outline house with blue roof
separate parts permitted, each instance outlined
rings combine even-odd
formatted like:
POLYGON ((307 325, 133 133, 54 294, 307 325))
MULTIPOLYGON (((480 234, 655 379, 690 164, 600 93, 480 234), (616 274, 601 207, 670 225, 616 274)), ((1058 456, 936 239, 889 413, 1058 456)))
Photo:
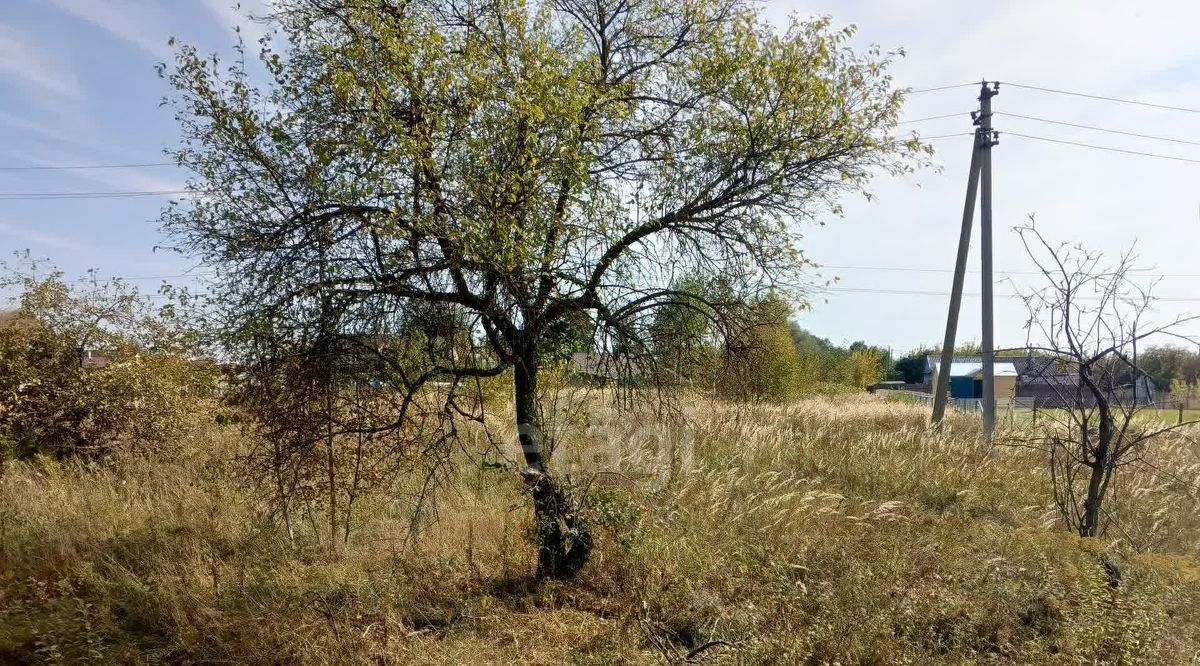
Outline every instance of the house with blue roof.
MULTIPOLYGON (((981 356, 962 356, 954 358, 949 369, 950 397, 956 399, 981 399, 983 392, 983 362, 981 356)), ((1021 374, 1016 363, 1025 359, 997 357, 993 361, 994 375, 993 382, 995 400, 1000 403, 1017 397, 1018 378, 1021 374)), ((940 371, 940 357, 929 354, 926 358, 926 375, 931 387, 935 387, 940 371)))

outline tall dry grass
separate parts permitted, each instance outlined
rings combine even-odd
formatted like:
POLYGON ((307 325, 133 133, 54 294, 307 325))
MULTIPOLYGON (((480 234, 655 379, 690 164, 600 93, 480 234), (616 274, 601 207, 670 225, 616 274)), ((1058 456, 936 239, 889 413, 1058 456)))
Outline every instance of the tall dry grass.
MULTIPOLYGON (((536 663, 541 664, 678 663, 689 657, 711 663, 912 664, 1006 663, 1194 664, 1200 649, 1200 535, 1196 484, 1200 451, 1182 434, 1160 444, 1147 467, 1125 470, 1111 507, 1114 525, 1104 540, 1082 540, 1057 527, 1041 459, 1028 449, 980 447, 978 426, 963 416, 934 431, 919 407, 842 396, 781 406, 735 406, 688 400, 677 415, 618 412, 599 403, 561 437, 555 463, 583 491, 599 536, 595 556, 577 582, 533 585, 530 510, 512 474, 471 462, 488 444, 477 430, 468 434, 456 479, 414 524, 406 493, 364 503, 348 544, 333 558, 301 521, 295 540, 265 518, 264 506, 238 479, 231 455, 242 446, 234 427, 210 425, 171 455, 124 458, 102 468, 12 463, 0 478, 0 663, 536 663)), ((493 433, 500 442, 516 440, 502 427, 493 433)))

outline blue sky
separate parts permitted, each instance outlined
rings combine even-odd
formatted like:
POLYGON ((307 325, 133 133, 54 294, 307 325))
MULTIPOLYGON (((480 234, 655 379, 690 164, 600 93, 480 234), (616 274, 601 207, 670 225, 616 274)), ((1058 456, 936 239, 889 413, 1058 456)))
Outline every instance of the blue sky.
MULTIPOLYGON (((170 37, 230 56, 237 22, 251 42, 261 29, 240 19, 232 0, 6 0, 0 4, 0 167, 160 162, 177 135, 170 111, 157 105, 168 88, 155 74, 155 63, 171 58, 170 37)), ((908 51, 894 70, 899 84, 922 88, 989 78, 1200 109, 1200 3, 1194 1, 1018 0, 984 6, 954 0, 774 0, 766 4, 769 16, 828 14, 860 28, 857 42, 908 51)), ((874 201, 848 200, 844 215, 811 228, 804 248, 812 260, 828 265, 821 277, 839 279, 834 289, 813 297, 813 308, 799 316, 806 328, 840 343, 861 339, 903 350, 941 339, 947 297, 939 295, 887 294, 878 290, 946 292, 957 238, 970 138, 936 140, 938 167, 910 177, 878 179, 873 185, 874 201)), ((1200 273, 1200 165, 1104 152, 1004 136, 994 154, 997 273, 1030 269, 1010 228, 1034 213, 1047 235, 1115 254, 1136 241, 1141 264, 1165 275, 1156 292, 1168 298, 1200 298, 1200 273)), ((73 277, 92 267, 107 275, 148 276, 181 274, 194 267, 185 258, 159 250, 158 216, 164 197, 132 199, 0 201, 0 253, 27 248, 52 259, 73 277)), ((996 111, 1200 141, 1200 113, 1170 112, 1002 86, 996 111)), ((101 192, 181 189, 185 176, 171 166, 116 170, 0 171, 0 193, 101 192)), ((1200 159, 1200 146, 1151 141, 997 115, 999 130, 1200 159)), ((965 112, 975 107, 975 88, 912 95, 904 116, 909 119, 962 112, 961 117, 906 125, 928 136, 970 130, 965 112)), ((997 345, 1022 343, 1020 303, 997 300, 997 345)), ((978 339, 979 299, 969 296, 964 303, 959 339, 978 339)), ((1160 320, 1200 308, 1200 301, 1161 303, 1160 320)), ((967 292, 979 292, 979 274, 969 274, 967 292)))
MULTIPOLYGON (((224 2, 129 0, 8 0, 0 11, 0 163, 6 167, 164 162, 163 149, 171 145, 177 132, 169 111, 157 106, 168 87, 156 74, 154 64, 171 59, 170 36, 202 45, 208 50, 227 50, 234 40, 232 16, 224 2)), ((0 201, 0 249, 31 249, 37 256, 48 256, 72 276, 93 267, 105 274, 141 276, 179 273, 189 266, 184 259, 153 248, 160 242, 157 219, 165 200, 161 196, 133 199, 0 201)), ((0 193, 153 191, 182 189, 185 175, 172 166, 131 169, 60 171, 0 171, 0 193)))

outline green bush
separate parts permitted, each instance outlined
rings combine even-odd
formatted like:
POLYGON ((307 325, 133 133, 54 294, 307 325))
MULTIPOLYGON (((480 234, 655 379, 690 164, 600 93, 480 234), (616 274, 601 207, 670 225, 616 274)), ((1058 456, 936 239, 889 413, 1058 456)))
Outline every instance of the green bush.
POLYGON ((109 284, 75 294, 58 272, 41 280, 22 276, 8 279, 5 284, 23 289, 19 309, 8 313, 0 323, 0 447, 3 457, 30 457, 41 454, 57 457, 99 457, 121 444, 156 445, 175 440, 188 425, 198 396, 212 393, 216 383, 216 364, 192 359, 184 354, 188 337, 171 310, 155 311, 146 299, 122 284, 109 284))
POLYGON ((774 299, 768 299, 753 306, 749 323, 739 335, 727 342, 720 378, 715 384, 719 395, 732 399, 756 399, 776 402, 794 399, 800 395, 806 380, 805 366, 792 340, 788 324, 790 309, 784 302, 774 299))

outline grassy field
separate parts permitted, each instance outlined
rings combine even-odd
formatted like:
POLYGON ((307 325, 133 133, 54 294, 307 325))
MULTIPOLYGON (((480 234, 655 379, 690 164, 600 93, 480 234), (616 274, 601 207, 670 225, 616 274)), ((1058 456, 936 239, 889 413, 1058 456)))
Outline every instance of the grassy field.
MULTIPOLYGON (((1180 411, 1176 409, 1146 409, 1139 412, 1138 417, 1149 424, 1164 427, 1174 426, 1180 423, 1180 411)), ((1034 410, 1030 409, 1019 408, 1010 410, 1004 409, 999 410, 997 418, 1001 420, 1006 420, 1013 424, 1031 424, 1035 418, 1034 410)), ((1182 413, 1182 423, 1200 422, 1200 409, 1185 409, 1182 413)), ((1041 418, 1049 412, 1054 418, 1062 419, 1069 418, 1064 410, 1052 410, 1040 409, 1036 418, 1041 418)))
POLYGON ((1165 426, 1171 426, 1181 423, 1196 422, 1200 422, 1200 409, 1184 409, 1181 414, 1177 408, 1167 408, 1165 409, 1155 409, 1142 412, 1147 418, 1152 418, 1159 423, 1165 426))
MULTIPOLYGON (((555 464, 578 482, 590 481, 588 506, 599 538, 593 559, 574 583, 533 584, 529 507, 511 474, 460 460, 458 481, 438 496, 434 515, 412 535, 408 502, 400 492, 367 505, 339 556, 330 556, 303 526, 293 539, 269 520, 231 458, 242 446, 236 427, 208 425, 170 454, 123 458, 103 467, 10 463, 0 479, 0 663, 493 664, 655 664, 683 662, 813 664, 1189 664, 1200 654, 1200 451, 1182 433, 1159 445, 1150 461, 1171 475, 1126 469, 1110 507, 1115 524, 1104 539, 1081 539, 1058 528, 1038 455, 1024 449, 981 449, 974 420, 955 415, 944 430, 929 430, 925 408, 853 397, 776 406, 739 407, 691 401, 678 421, 598 407, 563 440, 555 464), (1105 564, 1122 572, 1119 587, 1110 586, 1105 564)), ((465 443, 482 450, 485 441, 475 432, 465 443)))

